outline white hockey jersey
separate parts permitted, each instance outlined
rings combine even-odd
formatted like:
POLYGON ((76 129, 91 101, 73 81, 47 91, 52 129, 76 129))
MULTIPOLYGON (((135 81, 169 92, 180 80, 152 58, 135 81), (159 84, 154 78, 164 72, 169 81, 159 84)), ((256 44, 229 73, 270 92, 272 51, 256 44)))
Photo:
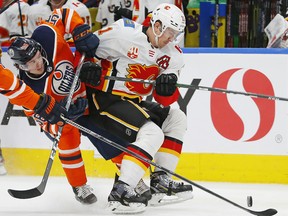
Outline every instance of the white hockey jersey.
MULTIPOLYGON (((153 47, 149 41, 142 25, 128 19, 121 19, 111 25, 94 33, 99 37, 100 43, 96 51, 96 55, 101 61, 101 65, 106 76, 111 76, 152 80, 154 80, 162 73, 173 73, 179 76, 180 72, 184 65, 183 54, 181 50, 177 45, 170 43, 161 49, 153 47)), ((152 85, 140 83, 106 80, 101 82, 99 89, 119 95, 131 98, 142 98, 138 96, 146 96, 150 95, 153 89, 152 85)))
POLYGON ((112 24, 114 22, 115 22, 114 16, 115 8, 117 7, 124 8, 128 9, 132 11, 133 5, 133 1, 135 0, 101 0, 99 3, 98 9, 96 17, 96 22, 102 23, 100 24, 102 25, 100 26, 105 27, 112 24))
POLYGON ((22 31, 20 15, 18 4, 17 2, 13 4, 5 11, 0 15, 0 26, 8 30, 9 32, 10 37, 13 36, 18 35, 23 35, 24 31, 24 35, 28 35, 28 27, 27 29, 28 23, 28 16, 29 8, 30 8, 29 4, 24 1, 20 0, 20 5, 22 18, 23 32, 22 31))
MULTIPOLYGON (((28 16, 28 34, 31 35, 37 26, 39 26, 42 20, 46 20, 52 12, 52 10, 50 4, 47 0, 39 0, 39 2, 34 4, 30 6, 30 10, 28 16)), ((81 17, 85 23, 90 25, 90 27, 92 27, 91 18, 89 10, 83 3, 77 0, 67 0, 63 6, 61 7, 65 8, 69 8, 75 10, 81 17)))
POLYGON ((167 3, 174 4, 178 6, 176 3, 177 3, 177 0, 134 0, 133 7, 133 13, 132 20, 142 24, 145 19, 149 13, 153 11, 159 4, 163 3, 167 3))

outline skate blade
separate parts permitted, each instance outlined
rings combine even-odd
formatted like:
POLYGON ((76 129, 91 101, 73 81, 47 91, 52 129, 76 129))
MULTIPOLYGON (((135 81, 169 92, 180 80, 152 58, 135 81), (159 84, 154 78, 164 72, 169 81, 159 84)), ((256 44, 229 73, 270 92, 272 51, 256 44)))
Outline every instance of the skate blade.
POLYGON ((146 205, 142 203, 129 203, 129 206, 125 206, 120 203, 121 202, 115 201, 109 201, 107 206, 106 209, 114 214, 135 214, 144 212, 146 208, 146 205))
POLYGON ((174 195, 168 196, 165 194, 160 193, 156 194, 153 194, 151 200, 149 200, 149 205, 152 206, 160 206, 164 205, 173 204, 179 203, 193 198, 193 196, 192 191, 187 191, 189 192, 184 192, 178 193, 174 195))

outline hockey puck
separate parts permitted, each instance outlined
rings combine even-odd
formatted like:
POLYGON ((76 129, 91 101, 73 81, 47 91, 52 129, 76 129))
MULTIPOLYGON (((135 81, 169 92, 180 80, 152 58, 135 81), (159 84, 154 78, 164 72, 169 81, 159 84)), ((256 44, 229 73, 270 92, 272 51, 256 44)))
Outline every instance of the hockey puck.
POLYGON ((252 207, 253 203, 253 201, 252 196, 247 196, 247 205, 248 207, 252 207))

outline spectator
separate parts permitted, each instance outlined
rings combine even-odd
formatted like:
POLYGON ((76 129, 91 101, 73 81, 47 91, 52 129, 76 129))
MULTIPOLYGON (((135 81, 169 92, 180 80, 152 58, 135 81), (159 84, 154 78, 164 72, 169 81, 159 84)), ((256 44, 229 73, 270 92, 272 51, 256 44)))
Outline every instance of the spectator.
POLYGON ((101 23, 101 27, 104 27, 110 25, 114 22, 121 18, 123 16, 130 19, 132 18, 132 11, 133 1, 135 0, 109 0, 111 1, 106 0, 102 0, 99 4, 98 11, 96 18, 96 22, 101 23), (121 14, 127 12, 129 14, 121 14))
MULTIPOLYGON (((48 19, 53 10, 59 8, 63 7, 64 8, 69 8, 73 9, 78 13, 85 23, 91 26, 91 18, 90 13, 87 7, 81 2, 77 0, 38 0, 40 1, 31 6, 29 12, 28 17, 29 15, 28 26, 28 35, 32 35, 32 34, 36 27, 40 25, 41 21, 44 20, 48 19)), ((71 39, 70 35, 65 35, 65 39, 71 39)))
POLYGON ((28 35, 28 27, 27 29, 28 21, 28 12, 30 7, 26 0, 20 0, 19 5, 20 3, 20 10, 17 2, 13 4, 6 10, 1 14, 0 15, 0 26, 8 30, 9 34, 10 37, 17 36, 24 36, 28 35))

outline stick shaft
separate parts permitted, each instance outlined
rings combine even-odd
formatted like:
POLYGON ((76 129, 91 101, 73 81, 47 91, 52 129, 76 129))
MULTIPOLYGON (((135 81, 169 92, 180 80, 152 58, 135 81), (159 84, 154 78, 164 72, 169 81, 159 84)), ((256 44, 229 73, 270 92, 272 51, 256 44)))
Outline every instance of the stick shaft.
MULTIPOLYGON (((288 101, 288 98, 280 97, 275 96, 271 95, 260 94, 251 92, 244 92, 231 90, 220 88, 209 87, 203 86, 193 85, 177 83, 176 85, 177 87, 193 89, 198 90, 206 91, 223 93, 228 94, 232 94, 248 96, 256 98, 261 98, 271 100, 273 100, 288 101)), ((133 78, 129 78, 110 76, 105 76, 104 78, 108 80, 122 81, 127 82, 137 82, 141 83, 150 84, 154 86, 156 84, 154 80, 146 80, 133 78)))

